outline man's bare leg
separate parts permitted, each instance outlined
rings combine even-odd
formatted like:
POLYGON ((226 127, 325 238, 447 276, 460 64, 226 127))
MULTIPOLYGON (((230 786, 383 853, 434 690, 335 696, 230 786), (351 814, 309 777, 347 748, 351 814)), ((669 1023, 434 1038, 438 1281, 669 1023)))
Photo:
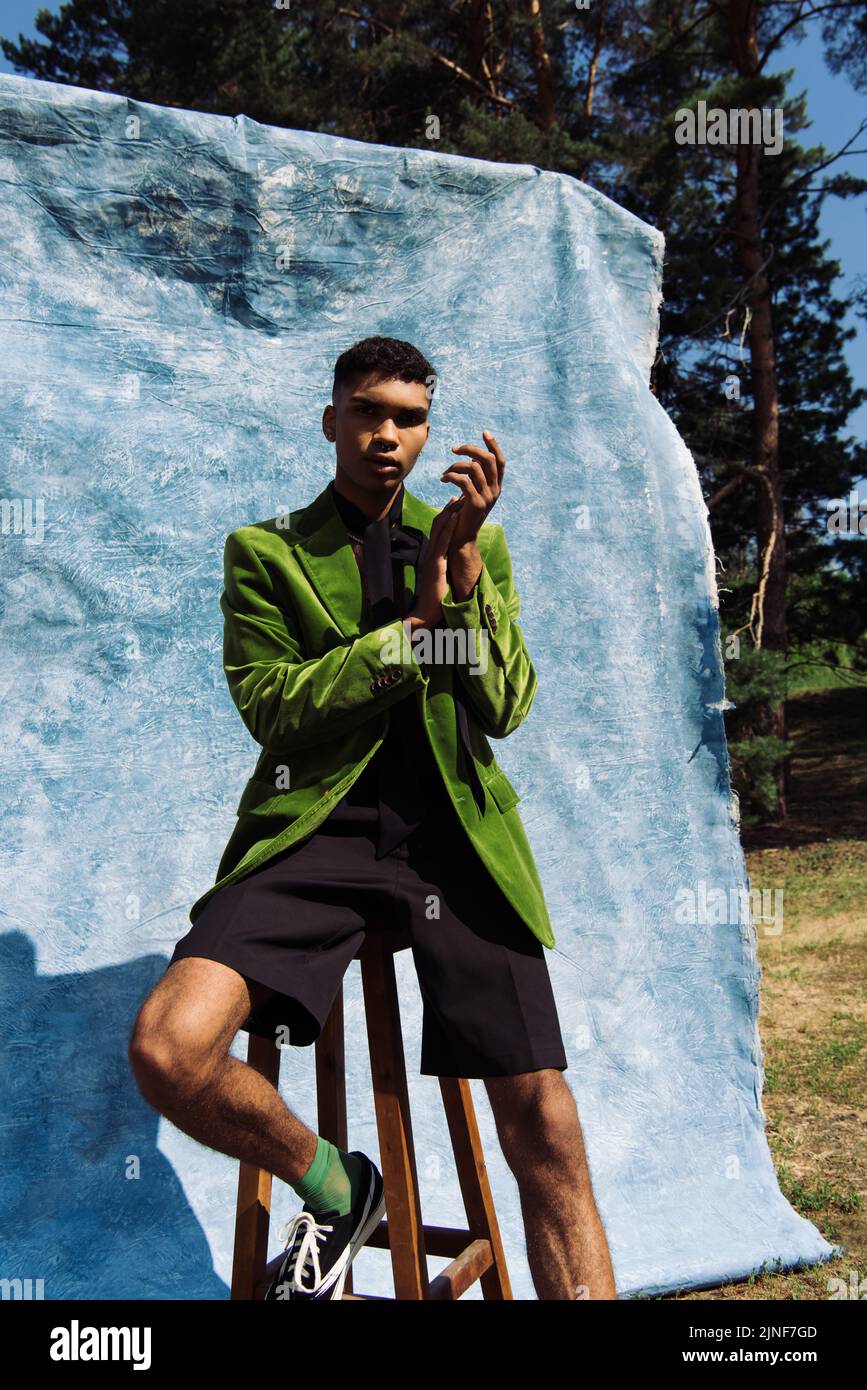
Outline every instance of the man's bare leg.
POLYGON ((617 1299, 617 1293, 606 1235, 595 1203, 576 1103, 561 1071, 553 1067, 514 1076, 484 1078, 503 1153, 518 1184, 532 1281, 540 1300, 617 1299))
POLYGON ((251 1066, 229 1055, 232 1040, 250 1012, 271 993, 223 964, 203 958, 187 957, 173 963, 148 996, 137 1016, 128 1046, 129 1061, 144 1099, 178 1128, 209 1148, 264 1168, 293 1186, 310 1168, 317 1146, 317 1135, 287 1108, 275 1087, 251 1066))

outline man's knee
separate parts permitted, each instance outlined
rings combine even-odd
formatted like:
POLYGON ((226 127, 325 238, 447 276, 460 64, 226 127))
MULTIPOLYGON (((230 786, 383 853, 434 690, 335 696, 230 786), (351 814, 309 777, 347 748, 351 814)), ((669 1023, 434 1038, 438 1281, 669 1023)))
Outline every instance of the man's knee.
POLYGON ((193 1056, 184 1050, 165 1015, 158 995, 152 993, 139 1010, 128 1044, 128 1056, 131 1069, 143 1096, 153 1103, 183 1092, 195 1079, 196 1068, 193 1056))
POLYGON ((584 1157, 583 1141, 576 1103, 561 1071, 554 1067, 510 1078, 488 1078, 486 1085, 503 1151, 508 1162, 561 1162, 569 1158, 580 1161, 584 1157))
POLYGON ((204 1028, 192 1008, 186 1006, 184 993, 176 988, 177 983, 164 976, 147 997, 138 1012, 128 1043, 128 1056, 131 1069, 143 1096, 154 1105, 173 1099, 188 1097, 200 1089, 218 1059, 220 1047, 210 1028, 204 1028))

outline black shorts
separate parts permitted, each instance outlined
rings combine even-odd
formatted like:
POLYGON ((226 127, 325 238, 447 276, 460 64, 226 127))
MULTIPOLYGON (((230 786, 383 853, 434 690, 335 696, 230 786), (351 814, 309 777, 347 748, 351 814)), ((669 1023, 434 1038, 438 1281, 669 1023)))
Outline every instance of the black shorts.
POLYGON ((174 950, 171 961, 196 956, 218 961, 274 991, 243 1023, 244 1031, 273 1039, 279 1027, 288 1046, 313 1045, 324 1026, 348 965, 355 958, 368 929, 407 927, 423 1003, 420 1074, 466 1078, 514 1075, 547 1067, 568 1068, 543 946, 515 911, 475 853, 443 788, 423 822, 404 842, 377 860, 375 856, 379 814, 368 768, 319 828, 245 877, 214 894, 174 950))

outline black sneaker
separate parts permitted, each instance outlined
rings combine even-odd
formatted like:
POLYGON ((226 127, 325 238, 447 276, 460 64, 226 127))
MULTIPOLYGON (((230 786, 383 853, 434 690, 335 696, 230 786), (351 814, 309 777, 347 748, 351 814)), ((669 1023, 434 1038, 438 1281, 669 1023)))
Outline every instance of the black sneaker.
POLYGON ((347 1271, 359 1250, 379 1223, 385 1211, 384 1188, 382 1177, 376 1165, 361 1151, 352 1151, 353 1155, 363 1161, 369 1170, 368 1181, 364 1183, 349 1213, 340 1216, 336 1211, 314 1213, 305 1207, 281 1229, 280 1236, 284 1242, 286 1252, 264 1301, 293 1300, 341 1300, 347 1271))

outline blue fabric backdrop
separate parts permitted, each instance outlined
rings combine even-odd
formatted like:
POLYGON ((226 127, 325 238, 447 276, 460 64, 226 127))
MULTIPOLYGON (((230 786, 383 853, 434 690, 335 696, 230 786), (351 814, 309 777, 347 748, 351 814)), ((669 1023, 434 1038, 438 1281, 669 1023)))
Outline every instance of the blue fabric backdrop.
MULTIPOLYGON (((0 76, 2 322, 4 737, 9 771, 2 803, 2 1276, 45 1279, 45 1298, 227 1297, 237 1164, 192 1142, 140 1099, 125 1057, 132 1018, 187 926, 189 905, 210 885, 257 751, 229 699, 221 668, 221 551, 228 530, 310 501, 333 474, 333 451, 319 429, 335 357, 354 340, 378 332, 415 341, 442 373, 430 438, 409 487, 434 504, 451 492, 437 480, 452 445, 492 428, 506 449, 509 471, 495 518, 506 527, 540 689, 529 721, 495 751, 522 793, 521 810, 548 898, 558 947, 548 955, 577 1100, 621 1296, 695 1286, 830 1256, 832 1249, 780 1194, 764 1134, 755 924, 731 912, 685 921, 684 894, 736 890, 747 884, 729 788, 714 560, 694 461, 647 386, 656 344, 663 236, 579 181, 535 168, 398 149, 143 104, 70 87, 0 76)), ((458 1224, 462 1212, 436 1080, 418 1076, 421 1004, 409 952, 397 957, 424 1215, 431 1224, 458 1224)), ((482 1082, 472 1083, 516 1297, 532 1298, 516 1185, 500 1153, 482 1082)), ((363 1027, 358 963, 346 975, 351 1145, 378 1154, 363 1027)), ((285 1100, 315 1127, 313 1050, 283 1057, 285 1100)), ((356 1263, 356 1289, 390 1294, 388 1255, 365 1250, 356 1263)), ((272 1241, 299 1199, 277 1182, 272 1241)))

